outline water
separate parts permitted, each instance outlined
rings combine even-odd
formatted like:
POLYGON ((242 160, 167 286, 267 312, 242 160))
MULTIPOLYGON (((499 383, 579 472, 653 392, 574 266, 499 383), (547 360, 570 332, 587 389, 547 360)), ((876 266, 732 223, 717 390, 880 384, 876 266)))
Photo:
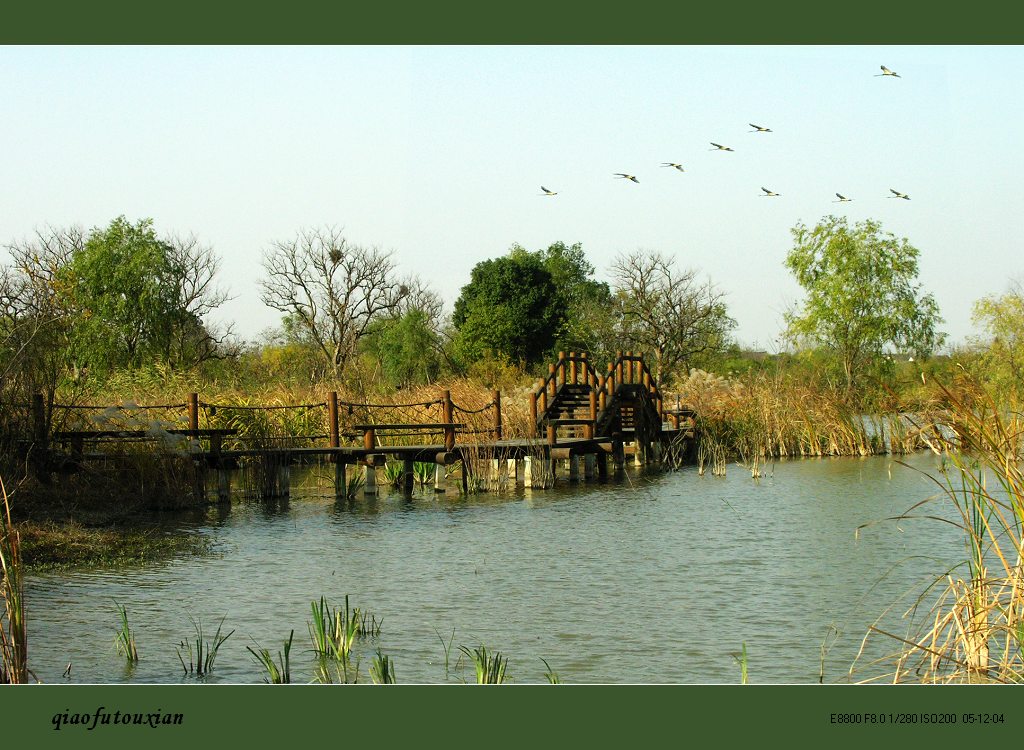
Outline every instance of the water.
MULTIPOLYGON (((233 630, 206 682, 251 683, 264 677, 245 646, 262 645, 276 654, 293 628, 292 681, 309 682, 314 669, 307 626, 311 601, 325 595, 332 604, 349 601, 383 619, 382 635, 358 646, 363 680, 377 646, 393 659, 399 683, 472 682, 472 668, 457 664, 460 646, 486 645, 509 656, 508 672, 517 683, 544 682, 545 658, 565 683, 737 683, 741 672, 735 655, 745 642, 751 683, 818 683, 823 641, 828 642, 823 681, 843 682, 869 625, 910 591, 915 597, 935 575, 963 557, 963 543, 953 527, 934 521, 882 522, 855 533, 859 526, 897 515, 938 490, 926 477, 885 457, 787 460, 767 467, 770 475, 755 482, 743 468, 732 463, 725 478, 698 475, 695 467, 672 473, 639 473, 606 485, 476 496, 390 496, 337 505, 324 489, 297 493, 282 507, 237 500, 229 512, 213 510, 193 532, 210 537, 213 553, 136 567, 28 576, 26 596, 30 631, 30 666, 44 683, 187 682, 176 654, 180 642, 194 636, 190 615, 211 635, 223 616, 225 632, 233 630), (126 605, 142 660, 128 668, 113 646, 119 618, 113 600, 126 605), (446 676, 444 645, 455 633, 446 676), (71 678, 61 676, 70 661, 71 678)), ((922 453, 906 459, 914 468, 935 473, 938 458, 922 453)), ((881 621, 892 632, 907 633, 899 606, 881 621)))

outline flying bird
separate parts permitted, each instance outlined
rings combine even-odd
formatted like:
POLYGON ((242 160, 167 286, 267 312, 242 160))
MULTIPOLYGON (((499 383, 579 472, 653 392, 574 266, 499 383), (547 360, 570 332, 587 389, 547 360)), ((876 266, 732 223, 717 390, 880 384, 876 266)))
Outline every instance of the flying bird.
POLYGON ((673 163, 662 163, 661 167, 671 167, 676 169, 681 172, 685 171, 681 164, 673 163))
POLYGON ((853 200, 849 198, 842 195, 838 193, 835 193, 835 194, 839 200, 837 201, 832 201, 835 202, 849 202, 853 200))
POLYGON ((636 183, 640 182, 635 176, 623 173, 615 173, 615 176, 622 178, 628 179, 636 183))
POLYGON ((760 188, 766 194, 761 197, 778 197, 781 195, 774 192, 764 187, 760 188))
POLYGON ((543 195, 546 196, 553 196, 558 194, 557 192, 553 191, 550 190, 543 186, 541 186, 541 190, 543 191, 543 195))
POLYGON ((880 67, 883 72, 880 74, 876 74, 875 77, 891 76, 892 77, 900 77, 899 74, 889 69, 886 66, 882 65, 880 67))
POLYGON ((734 151, 733 149, 713 142, 710 144, 716 148, 710 150, 734 151))
POLYGON ((890 188, 890 192, 894 195, 887 197, 893 198, 893 197, 907 200, 911 200, 908 195, 895 190, 890 188))
POLYGON ((763 133, 774 132, 769 128, 763 127, 752 123, 747 123, 756 130, 749 132, 765 132, 763 133))

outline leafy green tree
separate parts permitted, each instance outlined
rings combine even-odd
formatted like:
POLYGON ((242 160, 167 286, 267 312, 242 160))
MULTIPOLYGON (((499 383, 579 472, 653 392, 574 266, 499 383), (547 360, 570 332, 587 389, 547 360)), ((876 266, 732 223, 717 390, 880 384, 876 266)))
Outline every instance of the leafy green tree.
POLYGON ((434 382, 441 371, 440 338, 426 311, 421 308, 411 308, 399 317, 378 322, 367 335, 367 349, 379 364, 381 372, 391 386, 398 388, 434 382))
POLYGON ((550 274, 557 291, 557 302, 565 311, 564 322, 556 335, 555 349, 569 351, 587 351, 596 356, 607 353, 603 351, 608 341, 606 330, 612 323, 612 300, 609 284, 592 279, 596 269, 587 259, 579 242, 569 246, 559 241, 536 253, 550 274))
POLYGON ((479 359, 488 351, 528 365, 538 363, 550 351, 565 320, 566 310, 558 303, 558 291, 551 274, 540 257, 519 247, 514 247, 509 255, 480 262, 472 269, 470 282, 463 287, 454 307, 452 322, 458 333, 459 349, 468 363, 479 359))
POLYGON ((1002 392, 1024 392, 1024 290, 1019 282, 1015 282, 1007 292, 999 296, 992 295, 977 301, 973 306, 972 321, 984 330, 984 336, 977 338, 972 342, 979 357, 978 367, 980 375, 991 382, 1002 392))
POLYGON ((79 313, 70 350, 75 361, 87 364, 93 373, 119 367, 135 368, 152 361, 161 361, 170 365, 189 367, 217 355, 217 347, 231 331, 216 331, 205 324, 204 317, 228 298, 212 282, 220 264, 209 248, 200 245, 195 238, 162 238, 157 235, 151 219, 142 219, 133 224, 121 215, 104 228, 94 228, 58 274, 79 313))
POLYGON ((792 231, 795 243, 784 262, 807 294, 802 306, 786 315, 787 333, 791 340, 812 342, 831 351, 840 363, 848 392, 857 386, 859 376, 881 358, 887 347, 910 353, 919 359, 930 355, 945 339, 937 329, 942 321, 934 297, 923 293, 917 280, 919 251, 904 238, 898 239, 890 233, 883 233, 879 222, 868 220, 849 227, 845 219, 828 215, 811 230, 800 223, 792 231))

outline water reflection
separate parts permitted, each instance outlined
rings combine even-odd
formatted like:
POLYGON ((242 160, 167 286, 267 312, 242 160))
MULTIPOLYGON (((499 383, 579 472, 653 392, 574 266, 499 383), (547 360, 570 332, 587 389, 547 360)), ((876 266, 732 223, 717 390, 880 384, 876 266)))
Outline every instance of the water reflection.
MULTIPOLYGON (((441 634, 456 633, 453 649, 484 644, 509 656, 509 672, 517 682, 543 682, 543 657, 567 682, 738 682, 739 669, 731 655, 746 642, 751 682, 818 682, 825 643, 825 682, 843 680, 867 627, 879 617, 894 632, 907 632, 900 607, 883 614, 904 592, 921 592, 929 578, 964 556, 957 533, 945 524, 918 522, 864 524, 898 515, 936 490, 925 477, 884 457, 777 461, 758 481, 740 466, 730 465, 726 477, 700 476, 692 467, 676 473, 638 472, 604 484, 468 496, 418 490, 410 499, 395 493, 339 499, 320 482, 294 487, 291 499, 269 503, 247 500, 165 520, 210 537, 214 553, 146 566, 30 576, 27 586, 33 669, 46 682, 64 681, 63 670, 73 660, 73 682, 177 682, 183 678, 174 647, 191 633, 190 615, 237 631, 221 650, 211 682, 261 682, 262 676, 245 645, 278 643, 296 630, 295 653, 304 653, 310 602, 324 595, 335 605, 345 599, 384 618, 382 634, 357 646, 364 669, 378 646, 393 659, 402 682, 471 681, 470 671, 445 670, 441 634), (118 618, 111 599, 126 603, 143 659, 129 675, 112 648, 118 618)), ((295 681, 311 681, 315 666, 302 655, 292 665, 295 681)), ((935 470, 935 459, 922 453, 907 460, 918 469, 935 470)))

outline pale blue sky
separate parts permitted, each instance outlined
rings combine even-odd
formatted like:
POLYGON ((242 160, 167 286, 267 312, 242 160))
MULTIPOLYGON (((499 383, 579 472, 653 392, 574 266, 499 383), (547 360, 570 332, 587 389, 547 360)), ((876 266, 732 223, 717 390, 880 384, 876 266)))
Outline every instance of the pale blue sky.
POLYGON ((641 248, 662 251, 699 270, 724 291, 741 342, 775 350, 784 311, 801 293, 783 266, 793 225, 836 213, 855 221, 869 217, 921 248, 921 282, 936 296, 954 342, 971 333, 971 303, 1024 274, 1018 246, 1022 222, 1015 182, 1024 171, 1021 143, 1023 47, 473 47, 0 47, 0 175, 0 243, 21 239, 43 224, 101 226, 118 215, 153 218, 159 232, 194 233, 223 257, 222 282, 235 297, 221 312, 248 338, 279 321, 259 300, 260 258, 270 242, 314 225, 340 225, 352 242, 392 250, 401 271, 418 274, 452 303, 476 262, 503 254, 515 242, 535 250, 556 241, 581 243, 603 279, 616 253, 641 248), (890 187, 910 194, 910 202, 887 198, 890 187), (735 153, 712 153, 709 141, 732 146, 735 153), (771 134, 751 134, 748 122, 771 127, 771 134), (640 184, 612 178, 615 171, 635 174, 640 184), (658 166, 667 160, 683 163, 686 173, 658 166), (876 77, 882 63, 902 78, 876 77), (855 202, 833 204, 837 190, 855 202), (541 184, 560 194, 541 198, 541 184), (762 198, 762 185, 782 195, 762 198))

